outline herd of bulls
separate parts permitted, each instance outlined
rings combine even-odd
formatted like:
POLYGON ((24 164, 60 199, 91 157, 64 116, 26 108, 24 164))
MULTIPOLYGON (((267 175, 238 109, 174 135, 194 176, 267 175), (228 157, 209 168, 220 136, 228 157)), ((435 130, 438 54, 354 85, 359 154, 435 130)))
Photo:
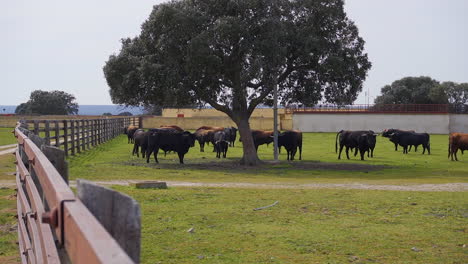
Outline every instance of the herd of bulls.
MULTIPOLYGON (((128 137, 128 143, 134 143, 132 154, 139 156, 140 151, 148 163, 152 153, 157 164, 159 148, 165 153, 172 151, 177 153, 181 164, 183 164, 184 155, 195 145, 195 141, 198 141, 200 148, 200 152, 204 152, 205 144, 212 144, 217 158, 226 158, 228 148, 234 146, 237 135, 237 129, 233 127, 220 127, 202 126, 192 133, 174 125, 170 125, 145 131, 134 126, 130 126, 124 130, 128 137)), ((359 152, 362 161, 367 151, 367 157, 373 157, 377 134, 373 130, 355 131, 348 131, 342 130, 337 133, 335 140, 335 152, 338 152, 338 144, 339 149, 338 159, 341 159, 341 154, 344 147, 348 160, 349 158, 349 150, 354 151, 354 157, 359 152)), ((414 151, 417 151, 418 146, 422 145, 423 149, 422 155, 427 151, 430 155, 430 136, 426 133, 418 133, 409 130, 387 129, 382 132, 382 136, 389 138, 390 141, 395 144, 395 152, 400 145, 403 149, 403 153, 406 154, 414 147, 414 151)), ((287 152, 287 160, 294 160, 297 150, 299 150, 299 160, 302 160, 302 145, 303 139, 302 132, 295 130, 282 132, 278 136, 278 146, 280 151, 283 146, 287 152)), ((458 150, 464 151, 468 149, 468 134, 456 133, 451 133, 449 137, 449 147, 448 151, 449 158, 458 160, 457 155, 458 150)), ((260 145, 273 143, 273 131, 251 130, 254 146, 257 151, 260 145)), ((238 141, 242 142, 241 137, 238 141)))
MULTIPOLYGON (((217 158, 226 158, 229 147, 234 147, 235 142, 237 135, 237 129, 233 127, 226 128, 222 127, 203 126, 199 128, 193 133, 186 131, 179 127, 174 125, 168 125, 146 131, 135 126, 130 126, 124 130, 128 137, 128 143, 134 143, 132 154, 139 156, 140 151, 143 157, 149 163, 151 154, 153 154, 156 163, 158 163, 158 153, 160 148, 165 154, 170 151, 177 152, 179 159, 179 163, 184 164, 183 160, 185 155, 197 140, 200 146, 200 152, 204 152, 205 144, 212 144, 217 158)), ((302 133, 299 131, 286 131, 278 134, 278 144, 279 148, 284 147, 287 152, 287 159, 293 161, 298 148, 299 150, 299 159, 302 159, 302 133)), ((273 143, 273 131, 252 130, 252 134, 255 148, 257 151, 259 145, 273 143)))
MULTIPOLYGON (((373 153, 376 143, 376 137, 378 134, 371 130, 363 131, 346 131, 342 130, 337 133, 335 141, 335 152, 338 152, 338 143, 339 145, 339 150, 338 159, 341 159, 341 154, 344 147, 345 149, 347 159, 349 159, 349 150, 355 150, 354 156, 356 156, 359 150, 362 161, 363 159, 366 152, 368 157, 373 157, 373 153)), ((399 146, 403 147, 403 153, 406 154, 414 147, 414 151, 417 151, 418 146, 422 145, 423 149, 422 155, 427 151, 430 155, 430 135, 427 133, 417 133, 412 130, 387 129, 382 132, 382 136, 388 138, 395 146, 395 151, 397 151, 399 146)), ((457 155, 457 151, 461 149, 462 155, 464 150, 468 149, 468 134, 458 133, 451 133, 449 137, 448 157, 453 161, 454 159, 458 161, 457 155)))

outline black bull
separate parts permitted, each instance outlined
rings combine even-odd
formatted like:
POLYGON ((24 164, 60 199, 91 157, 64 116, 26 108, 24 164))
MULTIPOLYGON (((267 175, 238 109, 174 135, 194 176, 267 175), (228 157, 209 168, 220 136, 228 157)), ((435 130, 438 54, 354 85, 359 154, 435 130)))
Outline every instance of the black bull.
POLYGON ((159 149, 161 149, 166 152, 169 151, 173 151, 177 152, 179 159, 180 163, 183 164, 184 155, 188 152, 189 148, 194 146, 195 140, 195 135, 187 131, 181 132, 171 130, 155 129, 151 131, 151 132, 148 138, 148 143, 146 159, 147 163, 149 163, 150 156, 154 151, 154 158, 156 163, 158 163, 158 159, 157 157, 159 149))
POLYGON ((425 133, 400 132, 395 132, 390 135, 390 139, 393 143, 394 142, 403 147, 403 153, 406 154, 408 153, 408 147, 415 146, 416 150, 417 146, 422 145, 423 147, 423 153, 421 154, 424 154, 427 148, 428 154, 430 154, 430 138, 429 134, 425 133))
POLYGON ((342 130, 337 133, 335 141, 335 152, 337 152, 338 138, 339 136, 339 144, 340 146, 338 159, 341 159, 341 154, 344 147, 346 147, 346 155, 349 160, 349 149, 356 149, 355 156, 359 149, 361 160, 364 160, 364 156, 365 152, 368 152, 368 157, 370 152, 373 158, 373 151, 375 147, 377 134, 370 130, 364 131, 346 131, 342 130))

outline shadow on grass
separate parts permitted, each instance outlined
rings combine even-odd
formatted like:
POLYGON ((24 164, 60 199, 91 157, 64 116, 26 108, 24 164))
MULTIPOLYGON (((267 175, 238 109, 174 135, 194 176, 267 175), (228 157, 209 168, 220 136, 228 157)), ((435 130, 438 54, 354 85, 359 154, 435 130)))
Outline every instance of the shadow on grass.
POLYGON ((244 166, 240 165, 238 159, 232 159, 234 160, 222 161, 211 161, 194 163, 193 161, 187 164, 165 163, 161 163, 157 164, 152 161, 150 163, 142 162, 126 162, 119 165, 138 166, 153 168, 179 170, 198 170, 230 172, 242 171, 242 173, 249 173, 256 174, 260 171, 271 171, 287 169, 292 170, 298 170, 313 171, 320 170, 343 171, 366 172, 393 168, 392 167, 384 165, 352 164, 353 163, 332 163, 316 161, 303 161, 299 162, 281 161, 276 162, 274 161, 263 161, 259 166, 244 166))

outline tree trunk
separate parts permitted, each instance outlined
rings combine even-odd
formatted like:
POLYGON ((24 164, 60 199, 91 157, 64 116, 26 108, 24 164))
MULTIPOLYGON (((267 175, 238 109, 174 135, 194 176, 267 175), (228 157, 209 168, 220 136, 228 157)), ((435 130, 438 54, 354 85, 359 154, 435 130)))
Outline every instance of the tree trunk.
POLYGON ((251 132, 249 123, 248 118, 244 117, 240 117, 236 123, 238 127, 243 146, 243 156, 240 162, 242 166, 243 165, 253 166, 257 165, 261 162, 257 154, 251 132))

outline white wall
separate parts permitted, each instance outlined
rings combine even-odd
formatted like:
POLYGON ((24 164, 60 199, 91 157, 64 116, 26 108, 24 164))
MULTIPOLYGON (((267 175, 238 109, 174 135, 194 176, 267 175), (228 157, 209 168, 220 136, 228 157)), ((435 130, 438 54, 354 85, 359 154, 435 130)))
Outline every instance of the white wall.
POLYGON ((466 114, 451 114, 450 117, 450 122, 449 131, 451 132, 468 133, 468 115, 466 114))
MULTIPOLYGON (((449 133, 449 125, 451 119, 449 114, 357 114, 353 113, 333 114, 301 114, 293 114, 293 129, 297 129, 306 132, 337 132, 341 130, 372 130, 376 132, 381 132, 385 129, 392 128, 407 130, 414 130, 421 133, 425 132, 435 134, 445 134, 449 133)), ((455 122, 460 122, 465 121, 465 129, 468 129, 467 125, 468 115, 463 115, 464 118, 458 117, 454 117, 455 122)))

